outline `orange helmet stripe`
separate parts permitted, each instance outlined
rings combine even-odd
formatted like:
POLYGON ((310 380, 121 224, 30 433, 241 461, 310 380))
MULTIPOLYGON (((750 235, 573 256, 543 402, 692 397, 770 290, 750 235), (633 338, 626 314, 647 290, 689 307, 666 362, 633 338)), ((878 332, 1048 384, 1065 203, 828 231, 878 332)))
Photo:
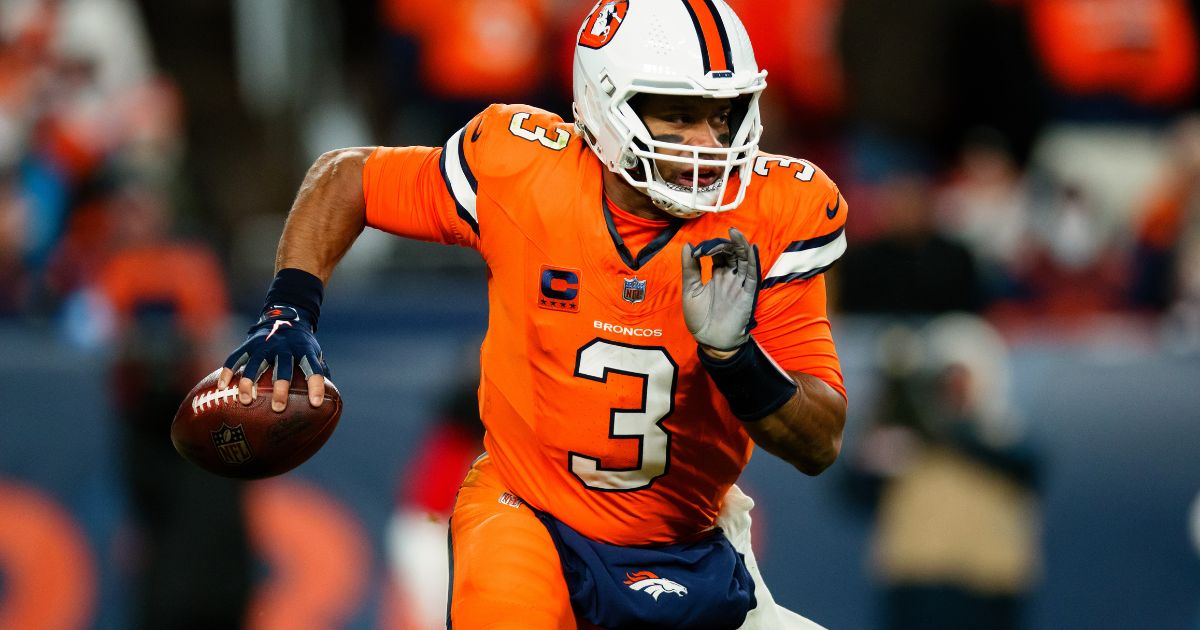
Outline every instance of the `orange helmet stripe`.
POLYGON ((711 0, 683 0, 693 21, 701 46, 705 73, 716 72, 732 72, 733 68, 729 39, 725 27, 715 6, 711 0))

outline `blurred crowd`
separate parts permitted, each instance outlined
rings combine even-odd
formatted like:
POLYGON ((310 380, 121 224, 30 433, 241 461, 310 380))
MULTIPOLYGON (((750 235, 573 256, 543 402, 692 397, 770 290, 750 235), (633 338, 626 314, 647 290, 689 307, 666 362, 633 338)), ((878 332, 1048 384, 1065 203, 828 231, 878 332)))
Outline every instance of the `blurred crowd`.
POLYGON ((169 193, 179 171, 182 152, 179 118, 183 112, 176 89, 156 73, 140 17, 134 5, 103 1, 95 2, 6 2, 0 5, 0 247, 0 313, 8 315, 35 312, 52 299, 57 306, 63 298, 95 282, 104 263, 125 246, 157 237, 151 233, 163 230, 169 193))
MULTIPOLYGON (((1069 329, 1098 315, 1136 314, 1167 325, 1174 348, 1200 348, 1200 121, 1197 105, 1197 7, 1187 0, 799 0, 771 3, 733 0, 770 75, 765 101, 765 150, 810 158, 831 173, 851 201, 850 252, 834 276, 836 307, 844 312, 934 314, 952 309, 981 313, 1002 324, 1038 320, 1069 329)), ((305 166, 322 151, 348 144, 437 144, 488 102, 526 102, 569 115, 572 36, 592 0, 419 1, 258 3, 247 0, 163 4, 136 0, 8 0, 0 5, 0 315, 43 317, 61 316, 101 276, 106 263, 134 241, 184 238, 208 247, 229 268, 257 271, 269 262, 273 235, 305 166)), ((405 244, 367 242, 359 248, 370 268, 386 265, 405 244)), ((426 265, 475 264, 447 253, 432 255, 426 265)), ((233 276, 234 289, 262 289, 233 276)))

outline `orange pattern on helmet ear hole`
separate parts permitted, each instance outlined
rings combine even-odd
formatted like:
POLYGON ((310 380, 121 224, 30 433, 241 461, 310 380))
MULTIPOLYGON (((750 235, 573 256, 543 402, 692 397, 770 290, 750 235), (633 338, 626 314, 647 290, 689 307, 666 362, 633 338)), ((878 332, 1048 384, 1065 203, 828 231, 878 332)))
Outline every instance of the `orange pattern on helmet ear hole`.
POLYGON ((625 17, 628 10, 628 0, 617 0, 599 3, 585 21, 580 35, 578 44, 589 48, 598 49, 605 45, 612 40, 625 17), (598 24, 602 19, 606 20, 606 24, 598 24))

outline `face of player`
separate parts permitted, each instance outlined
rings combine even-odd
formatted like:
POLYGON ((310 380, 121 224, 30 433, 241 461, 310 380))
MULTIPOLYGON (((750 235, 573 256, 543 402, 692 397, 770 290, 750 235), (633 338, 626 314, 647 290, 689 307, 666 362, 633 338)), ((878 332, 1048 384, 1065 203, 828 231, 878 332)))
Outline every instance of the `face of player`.
MULTIPOLYGON (((639 97, 634 107, 655 140, 698 147, 727 148, 731 143, 730 115, 732 107, 732 99, 716 99, 692 96, 644 94, 639 97)), ((695 183, 702 189, 715 185, 723 174, 720 167, 700 167, 697 175, 689 164, 657 160, 656 168, 664 181, 690 191, 695 183)), ((664 154, 692 158, 692 153, 664 150, 659 151, 664 154)), ((717 155, 707 155, 700 153, 701 158, 716 159, 717 155)))

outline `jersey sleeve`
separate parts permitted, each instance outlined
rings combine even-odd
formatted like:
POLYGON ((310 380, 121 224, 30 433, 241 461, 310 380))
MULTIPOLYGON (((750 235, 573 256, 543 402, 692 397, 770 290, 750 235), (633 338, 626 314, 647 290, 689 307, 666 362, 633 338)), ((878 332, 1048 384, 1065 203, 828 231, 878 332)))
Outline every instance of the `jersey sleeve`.
POLYGON ((367 224, 401 236, 422 240, 480 248, 480 237, 486 231, 488 204, 480 203, 482 195, 494 198, 520 190, 512 182, 530 169, 544 147, 560 150, 565 147, 571 135, 561 128, 562 121, 557 116, 531 107, 495 104, 488 107, 454 134, 439 148, 417 147, 377 148, 368 159, 362 176, 367 208, 367 224))
POLYGON ((839 361, 832 337, 830 323, 826 313, 826 290, 823 276, 818 275, 805 281, 787 285, 779 290, 761 294, 756 314, 758 325, 753 331, 754 338, 768 355, 785 370, 813 375, 824 381, 845 397, 846 393, 839 361))
POLYGON ((363 173, 363 187, 366 206, 366 225, 408 238, 478 248, 477 225, 471 215, 462 210, 450 191, 447 178, 443 174, 444 148, 416 147, 378 147, 368 157, 363 173))
POLYGON ((785 370, 810 374, 823 380, 845 397, 845 387, 827 313, 826 286, 823 273, 845 252, 847 246, 845 231, 847 204, 837 187, 821 170, 806 162, 803 167, 792 171, 802 176, 811 172, 809 181, 795 175, 776 182, 772 205, 780 209, 772 231, 773 235, 761 261, 764 271, 755 317, 758 324, 752 333, 762 348, 785 370))

